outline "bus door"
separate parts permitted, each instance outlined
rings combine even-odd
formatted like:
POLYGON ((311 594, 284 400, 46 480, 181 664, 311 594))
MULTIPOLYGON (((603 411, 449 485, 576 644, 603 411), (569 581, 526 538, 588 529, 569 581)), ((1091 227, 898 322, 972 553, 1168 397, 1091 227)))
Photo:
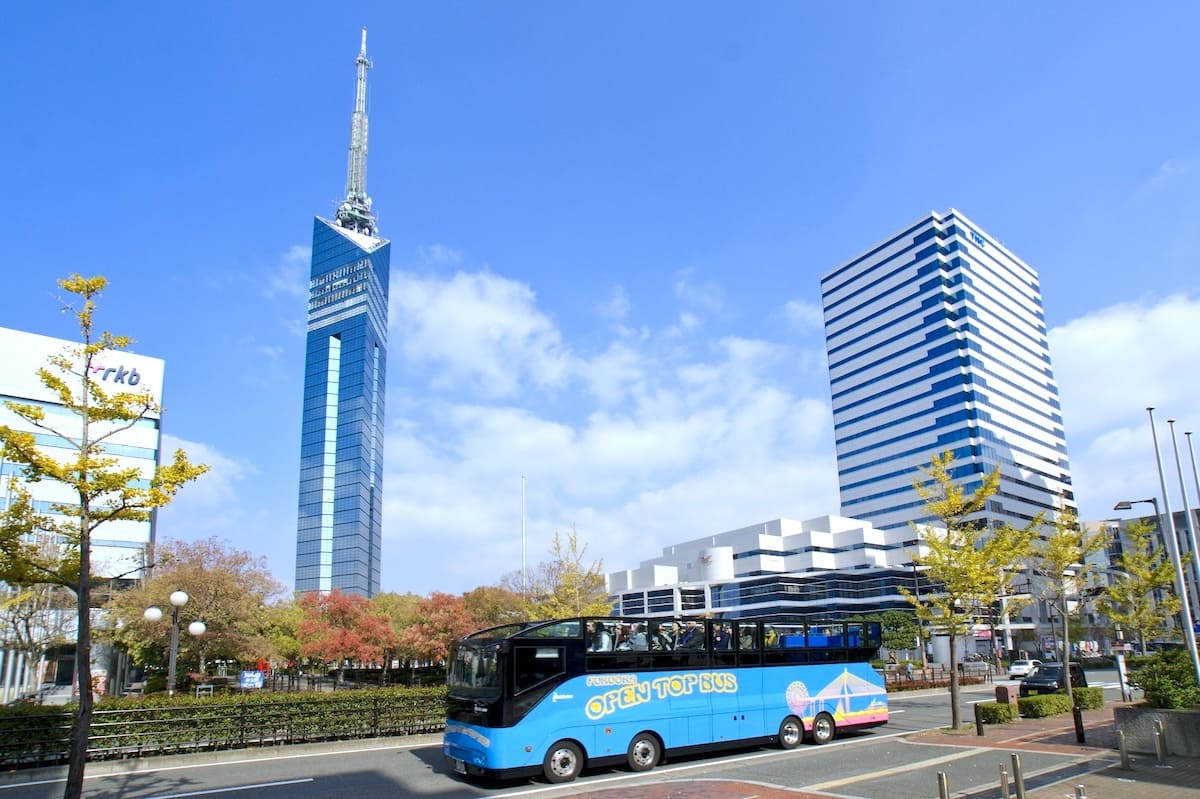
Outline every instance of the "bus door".
POLYGON ((765 719, 762 674, 761 630, 758 623, 743 621, 735 624, 735 634, 738 667, 735 672, 737 682, 738 718, 741 738, 756 737, 773 733, 778 725, 778 720, 765 719))

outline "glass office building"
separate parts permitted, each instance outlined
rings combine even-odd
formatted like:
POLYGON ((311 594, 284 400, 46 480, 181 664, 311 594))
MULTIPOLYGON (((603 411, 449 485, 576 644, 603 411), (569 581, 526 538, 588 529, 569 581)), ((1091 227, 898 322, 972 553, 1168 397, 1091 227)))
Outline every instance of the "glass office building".
POLYGON ((356 63, 357 87, 352 123, 346 199, 338 208, 335 220, 314 219, 303 407, 295 590, 299 593, 341 591, 371 597, 379 590, 382 534, 382 484, 390 243, 378 237, 365 183, 367 143, 366 96, 366 30, 356 63))
POLYGON ((1000 468, 1001 484, 983 514, 990 523, 1025 524, 1041 511, 1049 521, 1064 507, 1075 507, 1058 391, 1052 371, 1038 277, 1034 270, 957 210, 929 214, 826 274, 821 280, 842 515, 869 521, 882 530, 930 521, 911 483, 935 455, 950 450, 955 456, 955 479, 972 491, 992 469, 1000 468))
POLYGON ((295 586, 297 593, 338 589, 370 597, 379 589, 380 568, 387 301, 390 242, 339 227, 337 223, 318 218, 314 222, 302 426, 298 532, 295 586))

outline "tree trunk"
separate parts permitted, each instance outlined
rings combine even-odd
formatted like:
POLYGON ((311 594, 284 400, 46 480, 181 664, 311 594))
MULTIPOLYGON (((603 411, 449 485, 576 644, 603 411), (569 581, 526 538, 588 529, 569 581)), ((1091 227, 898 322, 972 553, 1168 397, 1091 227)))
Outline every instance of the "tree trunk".
MULTIPOLYGON (((69 747, 69 767, 63 795, 64 799, 81 799, 93 705, 93 700, 90 663, 90 545, 85 533, 81 542, 81 556, 77 598, 78 633, 76 647, 75 681, 79 691, 79 708, 71 731, 69 747)), ((86 524, 86 517, 80 521, 86 524)))
POLYGON ((960 688, 958 680, 956 645, 957 638, 952 631, 949 636, 950 672, 950 690, 952 714, 952 729, 958 730, 961 724, 961 713, 959 705, 960 688))

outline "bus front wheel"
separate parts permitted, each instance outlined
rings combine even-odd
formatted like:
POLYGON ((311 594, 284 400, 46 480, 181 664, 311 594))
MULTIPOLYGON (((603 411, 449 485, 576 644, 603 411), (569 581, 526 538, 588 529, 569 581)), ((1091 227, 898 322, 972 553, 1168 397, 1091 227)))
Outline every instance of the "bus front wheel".
POLYGON ((803 724, 800 719, 794 716, 788 716, 781 722, 778 734, 778 742, 782 749, 792 749, 796 747, 801 743, 804 733, 804 729, 803 724))
POLYGON ((814 719, 811 731, 811 737, 814 744, 823 745, 828 743, 833 740, 835 733, 835 723, 833 718, 828 713, 822 712, 817 715, 814 719))
POLYGON ((582 771, 583 761, 582 753, 577 745, 569 741, 559 741, 549 748, 543 763, 543 769, 546 779, 552 783, 563 783, 575 780, 582 771))
POLYGON ((636 772, 648 771, 654 768, 659 761, 661 753, 659 741, 652 733, 642 732, 635 736, 629 746, 627 753, 627 759, 629 767, 636 772))

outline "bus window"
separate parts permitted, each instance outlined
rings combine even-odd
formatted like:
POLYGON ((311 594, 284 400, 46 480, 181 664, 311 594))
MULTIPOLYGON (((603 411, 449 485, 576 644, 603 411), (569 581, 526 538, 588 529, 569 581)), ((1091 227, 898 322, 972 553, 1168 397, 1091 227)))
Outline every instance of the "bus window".
POLYGON ((779 644, 780 648, 789 649, 801 649, 805 647, 805 641, 804 626, 800 624, 777 624, 773 626, 779 638, 779 644))
POLYGON ((581 626, 579 618, 570 620, 562 621, 537 627, 518 633, 518 637, 531 638, 579 638, 581 626))
POLYGON ((514 682, 514 692, 518 694, 541 684, 547 680, 565 674, 565 650, 561 647, 520 645, 515 647, 513 656, 514 682))
POLYGON ((447 684, 450 689, 459 691, 469 696, 485 698, 492 696, 499 696, 500 688, 497 661, 497 647, 493 645, 479 648, 463 646, 455 651, 455 656, 450 662, 447 677, 447 684))

